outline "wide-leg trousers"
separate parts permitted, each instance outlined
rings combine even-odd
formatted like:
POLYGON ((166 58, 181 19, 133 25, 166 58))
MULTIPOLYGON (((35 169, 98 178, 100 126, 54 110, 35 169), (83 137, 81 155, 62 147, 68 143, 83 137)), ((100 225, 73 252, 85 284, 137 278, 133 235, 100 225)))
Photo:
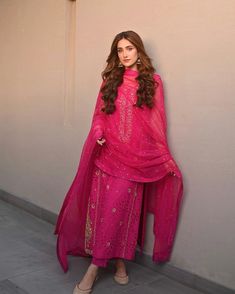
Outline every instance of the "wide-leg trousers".
POLYGON ((103 267, 107 266, 108 260, 115 258, 121 258, 129 260, 133 260, 135 256, 142 204, 143 194, 143 183, 122 179, 108 174, 97 167, 95 167, 92 177, 92 183, 91 192, 89 196, 86 224, 85 251, 92 256, 92 263, 103 267))

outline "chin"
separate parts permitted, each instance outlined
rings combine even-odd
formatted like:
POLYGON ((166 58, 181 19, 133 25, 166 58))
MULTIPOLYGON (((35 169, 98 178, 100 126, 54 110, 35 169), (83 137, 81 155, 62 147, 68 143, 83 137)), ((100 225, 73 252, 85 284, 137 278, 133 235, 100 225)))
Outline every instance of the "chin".
POLYGON ((130 68, 135 67, 135 63, 131 64, 125 66, 128 68, 130 68))
POLYGON ((133 70, 137 70, 137 67, 135 65, 134 63, 134 65, 126 66, 126 68, 133 69, 133 70))

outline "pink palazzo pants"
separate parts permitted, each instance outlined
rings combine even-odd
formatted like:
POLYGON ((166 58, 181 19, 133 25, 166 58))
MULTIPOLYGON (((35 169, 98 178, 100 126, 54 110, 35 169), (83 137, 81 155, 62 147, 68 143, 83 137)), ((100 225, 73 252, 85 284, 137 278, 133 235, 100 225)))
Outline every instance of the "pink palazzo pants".
POLYGON ((143 183, 140 183, 112 176, 95 167, 93 174, 91 192, 89 197, 86 224, 85 251, 93 257, 92 262, 98 266, 107 266, 108 259, 117 258, 121 258, 129 260, 134 259, 137 242, 138 233, 143 194, 143 183))

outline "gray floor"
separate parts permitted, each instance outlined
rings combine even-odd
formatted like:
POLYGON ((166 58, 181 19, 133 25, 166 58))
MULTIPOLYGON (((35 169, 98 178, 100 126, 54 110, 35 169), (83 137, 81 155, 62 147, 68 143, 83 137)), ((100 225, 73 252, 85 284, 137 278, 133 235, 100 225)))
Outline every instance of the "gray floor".
MULTIPOLYGON (((0 200, 0 293, 3 294, 66 294, 72 293, 75 283, 80 280, 90 262, 88 258, 73 257, 69 257, 69 270, 66 274, 62 271, 57 259, 55 250, 56 238, 53 234, 54 227, 50 224, 41 220, 18 208, 0 200)), ((145 294, 179 294, 183 293, 188 294, 198 294, 203 293, 187 287, 147 268, 128 261, 127 266, 130 277, 130 283, 125 286, 117 285, 112 279, 114 268, 112 263, 105 269, 100 270, 100 277, 95 286, 93 293, 100 293, 104 294, 108 293, 145 294)))

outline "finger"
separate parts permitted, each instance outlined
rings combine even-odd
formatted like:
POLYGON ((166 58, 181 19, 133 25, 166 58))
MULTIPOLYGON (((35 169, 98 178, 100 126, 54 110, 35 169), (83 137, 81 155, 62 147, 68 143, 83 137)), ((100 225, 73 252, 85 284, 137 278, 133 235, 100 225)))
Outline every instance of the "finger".
POLYGON ((102 141, 97 140, 97 143, 101 146, 102 146, 104 142, 102 141))

